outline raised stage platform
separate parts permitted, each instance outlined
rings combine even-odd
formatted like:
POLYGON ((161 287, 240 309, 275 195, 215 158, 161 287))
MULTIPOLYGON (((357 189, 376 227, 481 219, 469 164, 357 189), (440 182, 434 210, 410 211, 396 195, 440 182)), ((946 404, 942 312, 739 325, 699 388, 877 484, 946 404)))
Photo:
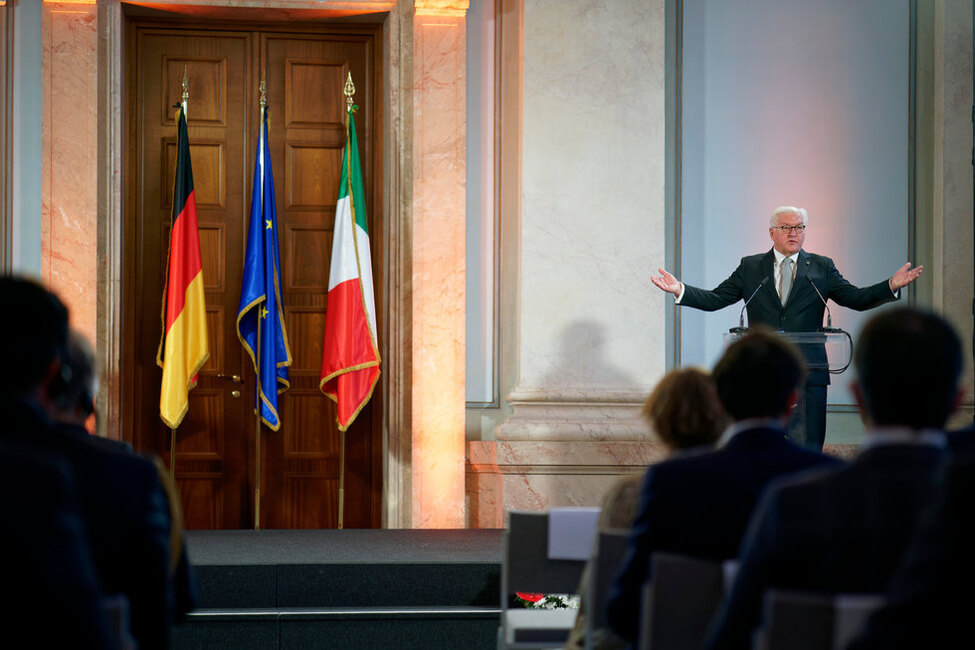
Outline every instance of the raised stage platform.
POLYGON ((338 648, 463 648, 467 650, 495 648, 499 614, 500 572, 503 530, 324 530, 268 531, 188 531, 188 552, 200 584, 202 606, 175 630, 173 648, 338 648))

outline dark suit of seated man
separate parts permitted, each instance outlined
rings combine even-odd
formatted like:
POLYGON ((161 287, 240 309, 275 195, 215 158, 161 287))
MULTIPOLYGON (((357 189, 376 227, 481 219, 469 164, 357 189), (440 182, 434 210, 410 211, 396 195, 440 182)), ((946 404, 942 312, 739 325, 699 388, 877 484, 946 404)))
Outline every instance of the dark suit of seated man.
MULTIPOLYGON (((87 434, 86 423, 95 413, 95 396, 97 392, 96 361, 93 350, 84 335, 72 328, 69 333, 64 359, 72 371, 70 379, 57 384, 51 395, 56 428, 72 440, 87 440, 108 452, 132 457, 129 463, 132 467, 138 467, 143 480, 155 494, 161 488, 165 495, 170 521, 169 539, 170 547, 168 593, 166 597, 172 620, 179 621, 198 605, 199 595, 194 572, 187 555, 183 533, 182 514, 178 494, 170 476, 157 457, 147 458, 134 452, 128 443, 87 434), (155 467, 158 485, 147 476, 148 461, 155 467)), ((117 591, 134 595, 142 602, 148 594, 139 594, 139 577, 125 570, 123 577, 125 581, 113 580, 108 584, 115 585, 117 591)), ((117 560, 107 565, 110 571, 117 560)), ((109 554, 117 559, 117 550, 109 554)))
MULTIPOLYGON (((741 258, 740 264, 731 275, 711 291, 682 283, 664 269, 659 269, 661 275, 651 277, 652 282, 661 289, 674 295, 678 305, 710 312, 747 299, 748 325, 762 324, 784 332, 817 332, 822 326, 827 299, 854 310, 867 310, 898 298, 900 289, 914 281, 924 267, 911 268, 909 263, 898 269, 890 279, 862 288, 853 285, 844 278, 829 257, 808 253, 802 248, 808 223, 806 209, 783 205, 774 211, 769 221, 769 234, 774 246, 768 252, 741 258)), ((804 346, 813 367, 806 379, 802 399, 802 420, 795 419, 790 435, 796 442, 820 451, 825 440, 827 387, 830 383, 824 347, 804 346)))
POLYGON ((56 409, 54 398, 73 377, 66 359, 68 313, 62 302, 53 294, 34 282, 8 276, 0 278, 0 303, 8 308, 7 318, 0 319, 0 359, 5 359, 7 371, 0 374, 0 421, 5 441, 66 462, 75 479, 78 506, 101 587, 105 594, 123 593, 129 600, 132 633, 141 650, 168 647, 172 597, 169 580, 169 550, 170 517, 165 495, 152 462, 142 457, 104 450, 83 429, 71 431, 55 427, 51 416, 56 409))
POLYGON ((769 331, 756 328, 730 345, 712 372, 721 404, 734 423, 715 448, 698 453, 691 452, 650 467, 643 482, 640 508, 631 530, 628 549, 608 603, 607 615, 610 626, 622 637, 634 643, 638 634, 642 585, 647 579, 651 553, 663 551, 719 560, 735 557, 750 514, 764 486, 777 476, 840 462, 786 440, 785 429, 795 404, 805 363, 793 345, 769 331))
POLYGON ((973 599, 971 594, 975 579, 975 519, 971 516, 975 505, 975 456, 969 455, 950 461, 939 485, 939 497, 935 505, 925 518, 887 592, 887 603, 870 617, 861 635, 850 644, 847 650, 915 650, 919 648, 968 648, 972 645, 971 612, 973 599))
POLYGON ((67 463, 8 443, 4 436, 0 434, 0 494, 4 495, 3 515, 0 519, 0 555, 4 558, 3 589, 0 593, 0 618, 5 644, 95 650, 116 647, 100 604, 102 596, 76 501, 74 481, 67 463))
POLYGON ((760 622, 763 596, 769 588, 834 593, 884 593, 919 523, 921 515, 935 500, 937 477, 947 457, 944 424, 960 400, 959 380, 962 366, 961 343, 949 324, 934 314, 906 307, 890 310, 871 319, 861 333, 855 357, 857 376, 853 389, 868 432, 858 457, 849 466, 817 474, 784 479, 771 485, 754 516, 739 557, 739 568, 728 598, 716 620, 708 646, 711 650, 750 649, 752 633, 760 622))

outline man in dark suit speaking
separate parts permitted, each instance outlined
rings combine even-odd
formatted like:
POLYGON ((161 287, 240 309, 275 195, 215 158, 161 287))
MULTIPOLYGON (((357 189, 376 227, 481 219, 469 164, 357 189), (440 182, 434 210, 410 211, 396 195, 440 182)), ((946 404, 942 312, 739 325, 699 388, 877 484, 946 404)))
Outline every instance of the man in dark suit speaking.
MULTIPOLYGON (((660 289, 674 295, 678 305, 709 311, 714 311, 745 299, 749 325, 764 324, 775 330, 790 332, 815 332, 821 328, 827 300, 831 299, 839 305, 860 311, 866 310, 899 298, 901 288, 913 282, 923 270, 923 265, 912 269, 910 263, 905 264, 888 280, 864 288, 856 287, 843 278, 830 258, 802 250, 808 219, 806 209, 789 206, 776 208, 770 219, 769 234, 774 247, 766 253, 744 257, 733 274, 711 291, 683 284, 664 269, 659 269, 661 276, 652 276, 651 281, 660 289)), ((796 442, 817 450, 822 450, 826 427, 826 394, 829 376, 822 359, 810 359, 811 368, 807 378, 800 412, 805 415, 793 423, 789 435, 796 442)))

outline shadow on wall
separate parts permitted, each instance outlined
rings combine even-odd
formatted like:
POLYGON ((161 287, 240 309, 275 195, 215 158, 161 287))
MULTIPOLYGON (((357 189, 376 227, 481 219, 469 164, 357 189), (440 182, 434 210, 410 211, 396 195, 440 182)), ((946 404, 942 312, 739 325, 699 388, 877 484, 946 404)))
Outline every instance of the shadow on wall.
POLYGON ((559 343, 558 361, 544 377, 541 385, 547 390, 572 392, 599 391, 639 392, 642 390, 631 376, 607 362, 605 348, 605 326, 593 320, 581 320, 570 324, 562 332, 559 343))

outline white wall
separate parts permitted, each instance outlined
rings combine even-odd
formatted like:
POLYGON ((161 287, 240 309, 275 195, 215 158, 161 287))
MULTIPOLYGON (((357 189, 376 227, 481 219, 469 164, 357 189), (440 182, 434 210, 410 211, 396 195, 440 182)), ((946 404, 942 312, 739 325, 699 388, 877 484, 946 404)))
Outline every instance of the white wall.
POLYGON ((647 282, 647 269, 664 255, 664 60, 664 3, 660 1, 532 0, 524 5, 523 195, 521 240, 519 385, 515 392, 536 392, 559 398, 584 396, 589 401, 611 393, 645 394, 664 371, 663 297, 647 282))

